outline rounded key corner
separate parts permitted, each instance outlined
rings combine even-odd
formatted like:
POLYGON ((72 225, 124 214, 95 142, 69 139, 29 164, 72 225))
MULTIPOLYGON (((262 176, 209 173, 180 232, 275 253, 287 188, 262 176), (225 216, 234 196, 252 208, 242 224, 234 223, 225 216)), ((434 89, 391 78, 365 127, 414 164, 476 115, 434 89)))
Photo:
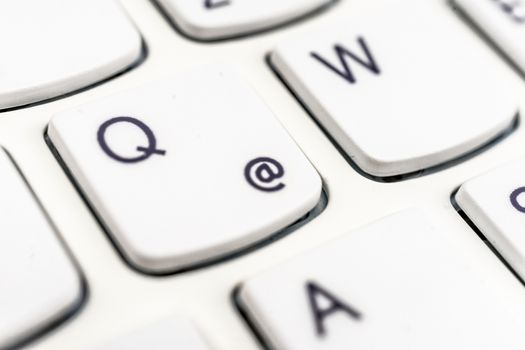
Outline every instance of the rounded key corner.
POLYGON ((469 185, 466 183, 464 183, 459 186, 452 192, 451 196, 455 203, 455 204, 459 206, 460 203, 465 195, 466 187, 469 185))
POLYGON ((77 285, 75 294, 72 297, 70 301, 69 306, 55 322, 50 325, 47 329, 42 332, 42 336, 51 331, 57 330, 61 327, 65 327, 68 322, 72 322, 75 317, 79 316, 82 311, 87 305, 90 293, 89 289, 89 285, 85 276, 80 268, 75 263, 75 267, 77 278, 77 285))
MULTIPOLYGON (((360 157, 350 156, 339 144, 336 140, 329 136, 332 142, 347 161, 359 174, 373 181, 390 183, 409 180, 437 173, 453 167, 459 164, 467 161, 477 156, 503 141, 515 131, 519 124, 519 113, 511 121, 509 125, 494 136, 488 139, 483 143, 471 147, 467 152, 454 155, 445 158, 439 162, 419 167, 409 167, 411 161, 407 160, 396 162, 397 171, 390 171, 383 169, 391 165, 389 163, 364 155, 360 157)), ((416 160, 411 163, 419 163, 416 160)))
MULTIPOLYGON (((149 54, 149 51, 145 42, 141 37, 142 46, 141 47, 140 52, 136 59, 128 65, 110 75, 105 77, 100 80, 94 81, 84 86, 81 86, 68 92, 60 94, 52 94, 52 97, 45 97, 27 101, 21 104, 3 105, 0 104, 0 118, 2 113, 10 112, 28 108, 36 107, 42 105, 65 99, 98 87, 131 72, 140 66, 146 61, 149 54)), ((45 132, 47 133, 49 125, 46 125, 45 132)))
MULTIPOLYGON (((106 235, 110 238, 114 247, 119 255, 128 266, 134 271, 142 275, 153 277, 167 277, 183 273, 186 273, 208 268, 240 258, 257 250, 262 249, 294 232, 319 216, 326 209, 329 200, 328 196, 328 192, 323 184, 318 202, 303 216, 291 224, 261 239, 244 246, 216 256, 210 256, 201 260, 182 262, 178 264, 160 264, 154 259, 141 257, 137 258, 138 255, 134 253, 132 257, 126 250, 125 251, 110 233, 109 229, 105 228, 106 235)), ((238 285, 240 291, 241 285, 238 285)))
POLYGON ((255 315, 251 313, 245 301, 247 297, 242 295, 246 292, 246 282, 242 282, 237 285, 233 290, 231 294, 231 298, 233 305, 235 309, 238 313, 241 319, 246 325, 248 329, 259 343, 263 349, 270 349, 272 348, 270 343, 266 336, 262 331, 260 326, 257 322, 255 315))
POLYGON ((46 319, 43 319, 33 326, 33 329, 17 336, 5 344, 0 344, 0 348, 4 349, 16 349, 21 348, 38 341, 43 340, 48 336, 52 336, 55 332, 59 332, 62 327, 66 327, 69 322, 73 322, 76 317, 78 317, 87 304, 89 297, 89 285, 82 270, 75 260, 70 254, 66 247, 62 248, 67 251, 69 261, 72 266, 71 273, 74 274, 71 289, 60 295, 55 295, 54 298, 60 300, 63 306, 53 314, 46 319))
MULTIPOLYGON (((393 315, 390 321, 385 323, 397 329, 394 348, 409 344, 415 348, 428 345, 425 337, 415 338, 404 332, 397 332, 408 324, 420 334, 430 334, 434 326, 428 324, 442 325, 441 320, 452 310, 460 316, 442 329, 447 333, 446 342, 453 346, 458 340, 454 338, 458 326, 471 325, 464 330, 471 335, 463 343, 468 344, 475 338, 481 347, 488 342, 498 344, 502 338, 489 331, 496 328, 513 336, 519 336, 523 330, 522 326, 514 322, 516 313, 507 307, 513 304, 506 299, 496 298, 498 304, 487 304, 486 297, 496 295, 508 295, 509 285, 514 303, 521 295, 521 285, 509 284, 504 288, 496 283, 492 290, 480 289, 485 295, 479 295, 480 287, 486 286, 486 274, 481 270, 472 269, 472 262, 465 256, 450 251, 449 242, 436 232, 427 218, 420 218, 417 211, 405 210, 357 230, 362 236, 348 234, 343 240, 319 247, 247 280, 253 283, 249 293, 237 301, 236 305, 246 323, 264 347, 270 344, 287 344, 290 348, 299 349, 316 347, 320 340, 327 340, 337 348, 343 348, 352 341, 362 344, 378 344, 373 332, 384 325, 373 321, 383 312, 383 320, 393 315), (471 309, 487 306, 492 314, 490 325, 484 322, 475 325, 476 317, 472 316, 471 309), (421 313, 421 308, 428 305, 428 300, 443 301, 442 294, 450 297, 438 308, 432 308, 426 313, 421 313), (479 327, 486 329, 483 340, 478 339, 479 327), (395 306, 399 312, 392 313, 392 295, 396 296, 395 306), (421 278, 421 271, 432 271, 426 278, 421 278), (409 315, 406 319, 399 321, 399 315, 409 315), (436 292, 436 285, 443 287, 442 291, 436 292), (385 246, 376 245, 379 239, 385 246), (457 293, 458 284, 463 292, 457 293), (415 269, 413 261, 419 261, 415 269), (371 270, 363 274, 363 268, 371 270), (336 314, 348 316, 336 318, 336 314), (427 238, 421 239, 422 231, 427 238), (369 278, 378 274, 380 278, 369 278), (436 278, 440 278, 440 283, 436 284, 436 278)), ((496 273, 490 277, 505 283, 511 281, 505 275, 496 273)), ((497 266, 494 260, 482 260, 480 264, 497 266)), ((392 347, 392 339, 384 343, 392 347)), ((468 243, 464 248, 475 248, 468 243)), ((522 309, 525 304, 518 303, 522 309)))
POLYGON ((112 57, 113 61, 104 62, 98 66, 94 66, 90 68, 67 77, 61 80, 45 82, 45 86, 28 86, 21 90, 8 91, 4 94, 0 90, 0 97, 5 96, 0 103, 0 113, 9 112, 41 105, 64 99, 97 87, 130 72, 146 61, 149 54, 148 45, 139 30, 133 22, 131 18, 126 18, 129 25, 133 30, 133 39, 127 38, 129 42, 133 41, 133 47, 119 56, 112 57), (98 75, 98 77, 87 78, 89 76, 98 75))

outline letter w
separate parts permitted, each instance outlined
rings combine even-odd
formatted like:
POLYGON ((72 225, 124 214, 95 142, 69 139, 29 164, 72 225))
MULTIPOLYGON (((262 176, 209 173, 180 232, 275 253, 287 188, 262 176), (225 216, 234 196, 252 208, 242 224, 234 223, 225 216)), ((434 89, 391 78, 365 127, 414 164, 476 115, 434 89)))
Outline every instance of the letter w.
POLYGON ((350 83, 355 84, 356 80, 351 70, 347 61, 347 56, 372 72, 378 75, 380 74, 380 70, 364 39, 358 36, 358 42, 367 59, 363 59, 339 44, 334 44, 334 49, 338 57, 342 67, 338 67, 327 60, 315 52, 311 52, 311 56, 317 60, 350 83))

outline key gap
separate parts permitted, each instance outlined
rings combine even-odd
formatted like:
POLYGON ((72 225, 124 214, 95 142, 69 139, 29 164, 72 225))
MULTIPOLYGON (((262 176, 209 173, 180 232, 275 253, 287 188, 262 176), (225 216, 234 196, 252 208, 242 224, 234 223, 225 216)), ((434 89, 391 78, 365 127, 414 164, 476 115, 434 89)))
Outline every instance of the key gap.
POLYGON ((87 280, 79 264, 76 260, 73 254, 67 245, 53 221, 34 191, 24 174, 8 150, 2 147, 0 147, 6 154, 13 165, 16 171, 28 189, 33 199, 43 214, 45 219, 50 226, 61 247, 65 252, 71 264, 72 264, 79 278, 80 288, 80 294, 77 302, 62 314, 39 328, 26 337, 10 345, 8 349, 17 349, 22 348, 33 342, 52 334, 52 332, 65 325, 79 315, 86 305, 89 300, 90 292, 87 280))

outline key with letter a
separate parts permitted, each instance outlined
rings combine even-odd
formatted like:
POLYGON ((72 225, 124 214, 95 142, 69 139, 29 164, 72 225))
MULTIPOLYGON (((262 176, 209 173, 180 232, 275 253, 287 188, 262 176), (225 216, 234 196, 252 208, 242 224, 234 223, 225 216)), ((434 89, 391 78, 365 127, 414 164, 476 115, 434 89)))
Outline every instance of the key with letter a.
POLYGON ((350 159, 364 172, 375 177, 388 177, 408 174, 445 164, 449 161, 477 150, 499 136, 512 129, 519 109, 523 88, 519 78, 488 48, 455 17, 451 10, 444 6, 443 12, 431 12, 415 1, 409 6, 396 3, 396 6, 407 6, 406 12, 411 14, 401 20, 387 10, 373 13, 361 12, 359 7, 349 14, 344 24, 317 31, 303 38, 299 37, 277 47, 271 55, 271 63, 284 80, 350 159), (452 30, 455 35, 446 35, 452 30))
POLYGON ((432 350, 455 349, 476 349, 483 350, 506 349, 519 350, 523 348, 522 338, 525 331, 525 293, 523 287, 476 235, 469 231, 442 230, 433 225, 443 218, 428 217, 429 213, 416 210, 407 210, 384 219, 358 230, 252 278, 242 285, 237 296, 238 305, 269 348, 283 350, 337 350, 418 349, 432 350))

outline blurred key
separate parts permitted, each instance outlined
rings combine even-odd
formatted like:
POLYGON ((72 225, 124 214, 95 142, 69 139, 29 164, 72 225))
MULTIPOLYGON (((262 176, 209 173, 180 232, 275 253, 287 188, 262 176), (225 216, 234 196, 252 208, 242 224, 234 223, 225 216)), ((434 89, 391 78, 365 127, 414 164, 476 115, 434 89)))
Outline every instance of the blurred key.
POLYGON ((78 273, 53 229, 21 176, 3 149, 0 153, 0 234, 0 349, 4 349, 24 341, 72 314, 82 301, 83 293, 80 277, 78 273))
POLYGON ((253 0, 157 0, 166 11, 175 24, 188 35, 197 39, 212 40, 244 35, 270 28, 298 18, 330 4, 334 0, 267 0, 263 1, 253 0))
POLYGON ((142 50, 141 37, 116 0, 18 0, 14 1, 0 1, 0 33, 2 33, 2 53, 0 57, 0 109, 15 107, 52 98, 69 93, 101 81, 125 70, 140 59, 142 50))
POLYGON ((477 26, 481 30, 517 65, 522 72, 525 72, 525 45, 522 44, 525 40, 525 0, 454 0, 454 2, 477 26))
POLYGON ((466 182, 461 187, 456 195, 456 200, 458 204, 471 221, 475 224, 498 251, 525 280, 525 166, 525 159, 522 158, 504 166, 499 167, 466 182))
POLYGON ((350 233, 342 238, 314 249, 310 252, 281 264, 250 279, 241 286, 238 300, 249 320, 271 349, 288 350, 337 350, 418 349, 434 350, 453 349, 509 349, 518 350, 524 348, 521 341, 525 328, 525 293, 523 287, 472 233, 471 240, 465 240, 460 233, 449 234, 434 226, 423 212, 416 210, 407 210, 350 233), (486 250, 486 255, 472 253, 480 248, 486 250))

